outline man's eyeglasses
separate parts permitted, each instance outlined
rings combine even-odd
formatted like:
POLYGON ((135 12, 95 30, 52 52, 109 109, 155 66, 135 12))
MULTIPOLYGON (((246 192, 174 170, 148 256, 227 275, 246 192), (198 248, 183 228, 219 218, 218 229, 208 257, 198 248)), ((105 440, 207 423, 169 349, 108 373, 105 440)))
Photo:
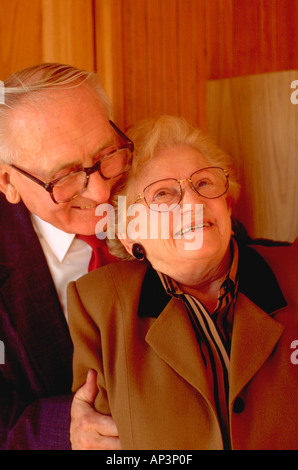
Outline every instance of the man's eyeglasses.
POLYGON ((187 181, 195 192, 202 197, 209 199, 213 199, 221 197, 228 190, 229 184, 228 177, 229 175, 227 170, 217 167, 208 167, 194 172, 190 177, 180 180, 172 178, 159 180, 145 187, 143 191, 137 198, 135 202, 136 202, 143 198, 150 209, 157 212, 167 212, 172 210, 180 204, 183 196, 182 183, 187 181))
POLYGON ((69 202, 78 196, 87 188, 90 175, 98 171, 105 180, 113 179, 123 174, 129 167, 134 146, 133 142, 111 121, 109 121, 111 125, 120 137, 123 144, 118 148, 104 155, 91 167, 82 168, 71 172, 63 177, 46 183, 11 163, 10 166, 19 172, 44 188, 50 195, 54 203, 59 204, 69 202))

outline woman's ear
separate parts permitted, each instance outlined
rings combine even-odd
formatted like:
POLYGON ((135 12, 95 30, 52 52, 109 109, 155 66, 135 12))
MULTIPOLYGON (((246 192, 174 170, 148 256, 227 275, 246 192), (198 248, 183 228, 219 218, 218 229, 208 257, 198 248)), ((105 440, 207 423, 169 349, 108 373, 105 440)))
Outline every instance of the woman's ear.
POLYGON ((127 252, 131 255, 136 259, 140 261, 142 261, 145 259, 146 255, 144 247, 140 244, 130 239, 126 239, 122 238, 124 239, 120 239, 127 252))
POLYGON ((226 200, 227 207, 230 213, 230 215, 232 214, 233 202, 233 200, 231 196, 229 195, 227 195, 226 200))
POLYGON ((124 236, 122 237, 119 233, 118 237, 124 247, 129 254, 133 256, 132 251, 132 247, 134 243, 134 241, 130 239, 126 236, 124 236))
POLYGON ((8 171, 4 164, 0 166, 0 188, 1 192, 5 194, 7 201, 13 204, 16 204, 20 202, 21 198, 21 197, 19 193, 12 180, 10 171, 8 171))

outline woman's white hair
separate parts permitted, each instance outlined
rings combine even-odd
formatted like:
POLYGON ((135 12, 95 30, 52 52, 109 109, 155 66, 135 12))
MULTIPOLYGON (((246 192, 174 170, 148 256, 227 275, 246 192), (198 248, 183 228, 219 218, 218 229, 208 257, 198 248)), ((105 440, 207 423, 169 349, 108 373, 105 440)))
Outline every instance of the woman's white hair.
POLYGON ((8 128, 8 120, 11 113, 20 103, 24 103, 39 106, 40 93, 57 88, 63 88, 68 89, 78 87, 84 83, 94 89, 103 106, 108 118, 111 119, 112 109, 110 101, 105 91, 101 85, 98 75, 95 73, 82 70, 70 65, 55 63, 44 63, 32 66, 10 75, 3 83, 2 88, 2 97, 0 105, 0 160, 3 162, 8 162, 14 157, 16 157, 16 150, 13 144, 13 137, 8 128))
MULTIPOLYGON (((147 119, 140 122, 127 133, 129 137, 134 143, 134 154, 131 167, 113 193, 112 201, 115 212, 115 224, 114 231, 117 235, 118 221, 118 216, 121 220, 121 214, 118 214, 118 195, 126 196, 126 201, 127 207, 134 202, 137 195, 135 193, 136 183, 143 174, 148 171, 148 165, 157 152, 175 146, 188 146, 193 148, 199 152, 210 162, 210 166, 216 166, 228 170, 229 174, 229 188, 227 193, 230 197, 233 204, 237 201, 239 194, 240 186, 237 180, 236 174, 232 158, 222 150, 207 136, 199 129, 189 124, 184 118, 166 115, 162 115, 156 118, 147 119)), ((109 247, 111 253, 120 258, 125 259, 133 259, 127 252, 118 238, 112 238, 107 240, 109 247)))

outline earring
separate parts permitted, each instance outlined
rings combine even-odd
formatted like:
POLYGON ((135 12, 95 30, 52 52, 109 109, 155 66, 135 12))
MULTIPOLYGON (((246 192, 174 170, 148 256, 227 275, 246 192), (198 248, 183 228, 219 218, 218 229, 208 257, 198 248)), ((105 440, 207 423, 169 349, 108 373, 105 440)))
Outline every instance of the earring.
POLYGON ((132 247, 132 253, 135 258, 140 261, 143 261, 145 257, 145 251, 142 245, 140 244, 135 243, 132 247))

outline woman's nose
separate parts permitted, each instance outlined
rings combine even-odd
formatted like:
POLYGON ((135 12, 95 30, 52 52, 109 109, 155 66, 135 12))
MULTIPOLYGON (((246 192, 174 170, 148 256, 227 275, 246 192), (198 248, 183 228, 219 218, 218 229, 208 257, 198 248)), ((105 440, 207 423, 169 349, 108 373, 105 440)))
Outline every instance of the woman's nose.
POLYGON ((182 195, 181 204, 202 204, 205 202, 205 198, 199 194, 198 193, 193 187, 191 181, 188 180, 183 183, 182 190, 182 195))

